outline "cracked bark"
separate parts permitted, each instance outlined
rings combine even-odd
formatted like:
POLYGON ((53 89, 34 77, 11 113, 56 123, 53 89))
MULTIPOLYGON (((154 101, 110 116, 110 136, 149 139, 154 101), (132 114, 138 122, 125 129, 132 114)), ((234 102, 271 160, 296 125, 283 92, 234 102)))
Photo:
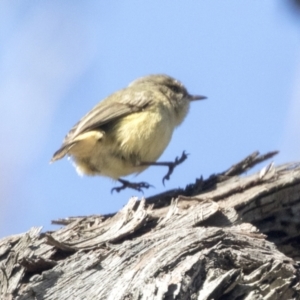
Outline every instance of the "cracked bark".
POLYGON ((5 238, 0 241, 0 291, 1 299, 157 299, 248 299, 300 299, 300 275, 299 268, 300 246, 300 164, 287 164, 277 167, 270 164, 257 173, 246 177, 238 176, 258 163, 272 157, 277 152, 271 152, 264 155, 255 152, 226 171, 211 176, 207 179, 200 178, 185 188, 173 190, 145 199, 131 198, 125 207, 115 214, 100 216, 74 217, 53 221, 65 226, 54 232, 40 233, 41 228, 32 228, 27 233, 5 238))

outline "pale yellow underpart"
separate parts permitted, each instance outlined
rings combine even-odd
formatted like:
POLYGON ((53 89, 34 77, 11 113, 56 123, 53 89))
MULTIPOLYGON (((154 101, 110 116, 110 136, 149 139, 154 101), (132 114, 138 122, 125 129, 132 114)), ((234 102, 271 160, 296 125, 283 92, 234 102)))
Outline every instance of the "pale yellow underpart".
POLYGON ((100 131, 92 131, 81 134, 75 139, 76 143, 69 149, 69 155, 72 155, 77 166, 77 172, 89 175, 101 175, 110 177, 116 179, 134 173, 139 173, 149 166, 138 166, 142 162, 155 162, 163 152, 171 140, 173 130, 179 121, 175 119, 174 113, 170 113, 170 109, 158 104, 152 108, 144 111, 132 114, 122 118, 116 122, 105 133, 100 131))

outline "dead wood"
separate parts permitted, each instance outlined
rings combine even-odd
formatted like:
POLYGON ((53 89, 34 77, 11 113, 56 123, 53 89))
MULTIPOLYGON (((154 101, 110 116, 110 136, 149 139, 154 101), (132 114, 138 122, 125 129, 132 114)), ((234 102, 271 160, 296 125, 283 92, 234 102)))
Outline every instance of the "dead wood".
POLYGON ((207 179, 200 178, 185 188, 173 190, 145 199, 132 198, 118 213, 104 216, 75 217, 53 221, 66 226, 54 232, 40 233, 41 228, 33 228, 26 233, 5 238, 0 241, 0 291, 1 299, 206 299, 230 299, 235 300, 248 299, 300 299, 300 275, 298 262, 300 255, 300 164, 287 164, 277 167, 272 164, 267 165, 258 173, 247 176, 239 176, 253 166, 273 156, 277 152, 272 152, 262 155, 256 152, 225 171, 211 176, 207 179))

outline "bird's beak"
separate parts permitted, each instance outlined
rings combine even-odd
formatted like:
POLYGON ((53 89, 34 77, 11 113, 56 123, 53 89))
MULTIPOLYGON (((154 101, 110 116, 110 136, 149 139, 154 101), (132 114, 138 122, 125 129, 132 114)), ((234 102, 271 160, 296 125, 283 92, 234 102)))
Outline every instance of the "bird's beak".
POLYGON ((203 100, 208 98, 206 96, 196 95, 189 95, 189 99, 190 101, 203 100))

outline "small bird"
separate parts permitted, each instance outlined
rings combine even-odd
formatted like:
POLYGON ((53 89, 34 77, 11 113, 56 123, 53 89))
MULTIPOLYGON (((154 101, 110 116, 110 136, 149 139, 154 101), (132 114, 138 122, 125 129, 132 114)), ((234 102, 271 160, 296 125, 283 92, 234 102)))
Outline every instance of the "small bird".
POLYGON ((133 183, 121 178, 130 174, 141 172, 150 166, 165 166, 169 168, 168 173, 164 176, 163 181, 168 180, 175 167, 187 158, 187 154, 183 152, 180 158, 176 158, 174 162, 156 162, 170 142, 174 129, 181 124, 188 112, 191 101, 206 99, 206 96, 190 95, 182 83, 168 75, 158 74, 138 78, 123 89, 112 94, 100 102, 73 127, 66 136, 61 147, 54 154, 51 162, 61 159, 66 155, 73 157, 78 173, 89 175, 100 175, 112 178, 120 182, 122 186, 111 189, 118 192, 126 188, 130 188, 140 191, 151 186, 145 182, 133 183))

